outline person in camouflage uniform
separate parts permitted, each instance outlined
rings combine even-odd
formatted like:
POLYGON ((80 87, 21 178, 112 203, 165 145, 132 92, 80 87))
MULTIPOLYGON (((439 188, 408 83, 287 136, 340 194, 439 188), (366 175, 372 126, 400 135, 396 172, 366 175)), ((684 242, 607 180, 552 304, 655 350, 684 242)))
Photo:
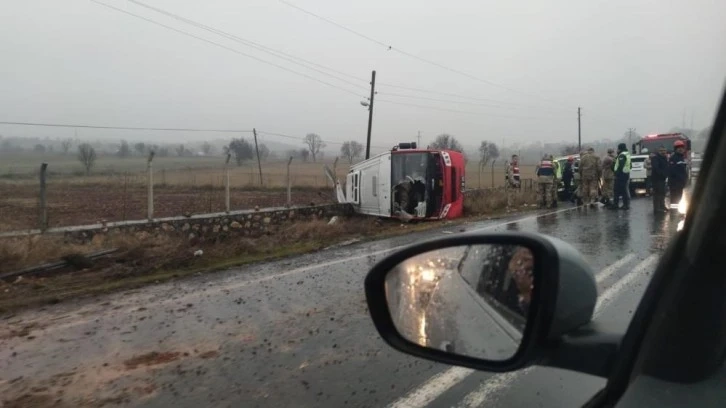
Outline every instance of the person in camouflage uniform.
POLYGON ((614 170, 614 158, 615 154, 614 149, 611 148, 607 150, 607 155, 603 158, 601 167, 602 181, 602 189, 603 203, 608 207, 612 206, 612 201, 614 193, 614 181, 615 177, 614 170))
POLYGON ((588 151, 581 157, 579 169, 581 180, 581 187, 580 191, 584 205, 588 205, 591 207, 595 207, 601 171, 601 162, 599 156, 596 155, 592 147, 586 150, 588 151))
POLYGON ((506 180, 505 187, 507 195, 507 211, 509 211, 516 206, 518 196, 521 186, 520 170, 518 163, 518 157, 516 154, 511 156, 511 160, 506 169, 506 180))
POLYGON ((553 202, 552 199, 552 187, 555 177, 555 171, 551 155, 545 155, 537 167, 536 171, 537 179, 537 201, 539 208, 544 208, 551 207, 553 202))

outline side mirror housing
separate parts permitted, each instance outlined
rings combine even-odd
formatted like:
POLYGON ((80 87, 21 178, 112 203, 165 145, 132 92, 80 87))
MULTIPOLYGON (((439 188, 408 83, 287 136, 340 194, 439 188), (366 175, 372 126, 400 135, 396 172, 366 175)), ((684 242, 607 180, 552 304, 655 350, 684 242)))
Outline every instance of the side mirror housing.
POLYGON ((391 255, 374 266, 365 279, 365 292, 370 313, 379 334, 390 346, 409 354, 435 361, 493 372, 511 371, 533 364, 543 364, 604 376, 609 369, 608 360, 616 351, 621 337, 602 334, 590 324, 597 300, 597 288, 593 272, 584 259, 572 246, 556 238, 539 234, 519 233, 494 233, 490 234, 463 234, 413 245, 391 255))

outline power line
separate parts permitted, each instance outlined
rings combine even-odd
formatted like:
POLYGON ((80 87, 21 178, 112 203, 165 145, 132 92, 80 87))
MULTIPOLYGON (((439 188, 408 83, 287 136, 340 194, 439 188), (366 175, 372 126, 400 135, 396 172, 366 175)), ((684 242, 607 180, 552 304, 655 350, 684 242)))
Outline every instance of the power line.
POLYGON ((457 113, 476 115, 481 116, 486 116, 506 118, 525 119, 550 119, 552 118, 543 117, 523 116, 507 115, 489 114, 491 113, 472 111, 468 111, 453 109, 424 105, 415 104, 388 100, 382 100, 380 99, 377 101, 386 103, 399 105, 433 110, 450 112, 457 113))
POLYGON ((458 101, 449 99, 445 99, 425 97, 413 95, 400 94, 396 93, 380 92, 376 92, 378 93, 387 96, 399 97, 406 98, 440 102, 459 104, 463 104, 475 106, 498 108, 514 110, 515 109, 521 109, 516 106, 505 106, 497 104, 490 103, 486 103, 463 101, 458 101))
POLYGON ((501 88, 513 92, 528 96, 542 99, 551 102, 562 104, 561 102, 554 101, 540 96, 523 92, 492 81, 481 78, 460 70, 446 66, 437 62, 423 58, 399 48, 395 48, 391 45, 375 39, 364 34, 360 33, 332 20, 314 13, 308 10, 304 9, 285 0, 277 0, 288 6, 349 32, 357 36, 381 46, 386 47, 388 51, 393 51, 408 57, 466 77, 486 84, 495 87, 501 88))
POLYGON ((128 0, 130 2, 164 15, 224 37, 244 45, 248 46, 303 67, 329 76, 347 84, 367 90, 368 88, 364 86, 339 77, 331 74, 320 69, 310 67, 309 65, 315 66, 345 76, 367 83, 367 80, 309 61, 263 45, 227 32, 181 16, 156 7, 151 6, 136 0, 128 0))
MULTIPOLYGON (((355 79, 359 81, 366 82, 367 80, 316 63, 263 45, 224 31, 184 17, 154 6, 149 5, 137 0, 127 0, 130 2, 161 14, 224 37, 242 44, 259 50, 298 65, 332 77, 336 79, 359 88, 367 90, 368 88, 358 84, 328 73, 319 69, 309 67, 305 64, 316 66, 329 71, 355 79)), ((462 98, 512 104, 512 102, 499 101, 490 99, 466 97, 467 96, 456 96, 462 98)), ((430 91, 408 87, 393 85, 388 85, 397 88, 426 92, 432 92, 430 91)), ((473 104, 469 102, 462 102, 441 100, 426 98, 418 98, 435 101, 473 104)), ((416 98, 413 96, 388 93, 385 95, 412 98, 416 98)), ((477 104, 480 106, 486 106, 482 104, 477 104)), ((516 109, 512 107, 507 109, 516 109)))
MULTIPOLYGON (((542 107, 535 105, 528 105, 515 102, 499 100, 488 98, 476 97, 446 92, 442 92, 433 90, 414 87, 404 86, 387 83, 381 83, 382 86, 410 91, 435 95, 448 96, 463 99, 501 104, 506 104, 514 106, 531 107, 538 109, 547 109, 565 111, 569 111, 569 108, 559 107, 542 107)), ((386 93, 388 95, 392 95, 394 94, 386 93)))
POLYGON ((12 125, 29 126, 48 127, 71 128, 107 129, 116 130, 152 131, 172 131, 195 132, 224 133, 252 133, 252 130, 242 129, 214 129, 192 128, 165 128, 143 127, 113 126, 92 125, 82 124, 65 124, 53 123, 25 122, 0 121, 0 125, 12 125))
POLYGON ((258 61, 268 65, 271 65, 294 74, 346 92, 361 98, 366 98, 353 91, 308 75, 303 73, 298 72, 275 63, 271 62, 265 60, 213 41, 195 35, 164 24, 156 21, 127 11, 101 2, 96 0, 91 0, 92 2, 108 8, 134 17, 162 27, 196 39, 216 46, 235 53, 258 61))

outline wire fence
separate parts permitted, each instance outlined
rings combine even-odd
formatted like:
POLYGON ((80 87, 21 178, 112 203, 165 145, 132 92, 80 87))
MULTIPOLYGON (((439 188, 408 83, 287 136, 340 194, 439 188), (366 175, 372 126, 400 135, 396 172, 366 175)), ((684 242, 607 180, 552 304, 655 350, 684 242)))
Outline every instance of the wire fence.
MULTIPOLYGON (((317 165, 321 175, 310 174, 309 169, 291 168, 289 173, 263 172, 261 183, 258 171, 230 166, 222 169, 148 169, 142 172, 136 171, 118 172, 80 177, 72 177, 47 171, 39 171, 35 180, 0 180, 0 231, 10 231, 90 224, 104 222, 149 219, 260 208, 326 204, 336 202, 332 182, 323 175, 322 165, 317 165)), ((339 177, 346 173, 337 170, 339 177)))
MULTIPOLYGON (((251 166, 233 166, 210 168, 153 168, 144 170, 120 171, 102 168, 91 174, 79 176, 74 173, 55 171, 52 165, 48 166, 42 178, 40 168, 28 177, 0 177, 0 231, 10 231, 90 224, 106 221, 123 221, 271 207, 328 204, 336 201, 332 182, 324 175, 322 163, 293 163, 287 172, 286 163, 265 163, 261 179, 259 168, 251 166), (46 181, 43 189, 39 182, 41 178, 46 181), (150 174, 153 190, 149 190, 150 174)), ((467 189, 482 190, 502 188, 505 182, 505 169, 497 167, 479 169, 475 166, 467 169, 467 189)), ((335 166, 328 164, 344 184, 348 164, 335 166)), ((522 178, 522 190, 532 190, 532 179, 522 178)))

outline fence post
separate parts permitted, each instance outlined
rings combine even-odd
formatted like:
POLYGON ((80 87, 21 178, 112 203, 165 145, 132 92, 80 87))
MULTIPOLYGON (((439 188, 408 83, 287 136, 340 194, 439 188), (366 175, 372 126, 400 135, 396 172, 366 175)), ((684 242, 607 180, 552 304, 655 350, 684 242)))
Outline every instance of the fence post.
POLYGON ((481 182, 481 178, 484 166, 484 165, 483 161, 480 161, 478 167, 478 188, 481 189, 482 187, 481 182))
POLYGON ((494 178, 495 180, 494 171, 494 167, 496 160, 495 158, 492 162, 491 171, 491 178, 492 182, 491 183, 491 187, 494 188, 494 178))
POLYGON ((46 186, 47 163, 42 163, 40 169, 40 182, 39 213, 39 224, 41 232, 45 232, 48 226, 47 213, 46 186))
POLYGON ((286 179, 287 183, 287 206, 290 207, 291 205, 291 185, 290 170, 290 166, 293 159, 292 155, 290 157, 287 164, 287 175, 286 179))
POLYGON ((229 162, 231 158, 231 154, 227 154, 225 165, 225 209, 226 213, 230 213, 230 179, 229 166, 229 162))
POLYGON ((150 222, 153 220, 154 210, 153 184, 153 173, 152 162, 155 152, 151 151, 148 158, 147 165, 148 200, 147 209, 147 218, 150 222))

